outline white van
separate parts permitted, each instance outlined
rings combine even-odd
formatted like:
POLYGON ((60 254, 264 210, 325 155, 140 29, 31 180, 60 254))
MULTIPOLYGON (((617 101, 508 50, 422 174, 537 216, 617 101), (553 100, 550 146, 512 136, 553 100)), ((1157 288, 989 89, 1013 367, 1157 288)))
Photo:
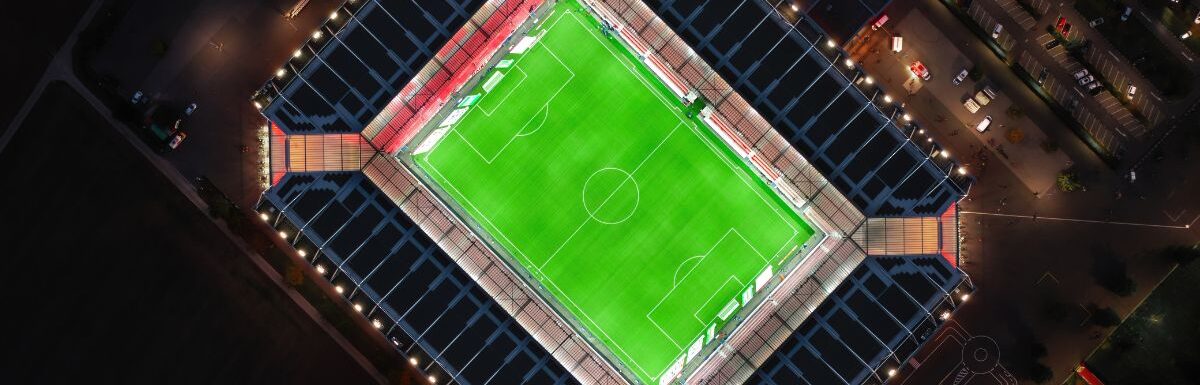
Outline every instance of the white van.
POLYGON ((986 132, 992 122, 992 116, 985 116, 985 118, 976 125, 976 130, 981 133, 986 132))
POLYGON ((903 47, 903 37, 898 35, 892 37, 891 47, 892 51, 898 53, 902 51, 903 47))

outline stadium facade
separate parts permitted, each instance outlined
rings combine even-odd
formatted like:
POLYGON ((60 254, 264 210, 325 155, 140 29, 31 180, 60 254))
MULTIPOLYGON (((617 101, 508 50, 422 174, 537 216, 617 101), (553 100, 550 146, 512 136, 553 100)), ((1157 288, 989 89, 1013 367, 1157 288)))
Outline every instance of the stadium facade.
MULTIPOLYGON (((888 1, 660 0, 585 0, 594 14, 617 28, 619 38, 668 81, 707 100, 716 126, 752 151, 745 161, 815 222, 824 236, 808 256, 754 296, 721 335, 677 369, 660 377, 659 382, 796 384, 881 383, 899 369, 968 296, 971 281, 957 268, 959 238, 956 202, 968 192, 971 178, 873 85, 837 47, 880 12, 888 1)), ((432 121, 444 114, 508 44, 547 8, 542 0, 373 0, 348 2, 293 57, 281 75, 267 82, 253 100, 269 121, 271 185, 257 207, 278 230, 297 235, 289 241, 353 301, 403 353, 440 383, 625 383, 637 379, 523 273, 415 173, 405 159, 432 121)))

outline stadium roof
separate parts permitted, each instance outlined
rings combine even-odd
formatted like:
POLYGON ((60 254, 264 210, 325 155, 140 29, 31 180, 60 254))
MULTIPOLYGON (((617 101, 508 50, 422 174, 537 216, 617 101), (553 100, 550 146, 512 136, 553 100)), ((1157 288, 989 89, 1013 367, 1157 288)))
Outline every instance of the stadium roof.
POLYGON ((299 50, 300 55, 288 65, 302 65, 298 77, 281 79, 273 84, 281 98, 274 100, 262 113, 287 134, 338 133, 358 133, 383 110, 390 102, 486 1, 480 0, 388 0, 384 1, 367 1, 335 35, 326 29, 299 50), (315 49, 319 49, 318 57, 310 58, 315 49))
MULTIPOLYGON (((813 17, 798 17, 792 24, 772 4, 764 0, 664 0, 650 2, 656 13, 787 139, 848 198, 868 216, 938 215, 965 193, 964 182, 949 177, 947 166, 937 164, 928 151, 910 141, 911 134, 893 128, 892 121, 897 111, 881 111, 846 76, 840 63, 835 63, 826 56, 835 50, 821 43, 828 38, 813 21, 813 17)), ((848 6, 859 1, 836 2, 848 6)))
MULTIPOLYGON (((519 379, 532 383, 618 382, 616 371, 506 266, 393 156, 509 34, 505 25, 523 22, 526 9, 541 0, 372 0, 344 5, 352 16, 340 25, 326 25, 289 65, 293 72, 268 82, 259 96, 272 127, 271 158, 272 187, 264 194, 259 210, 271 213, 274 226, 298 235, 291 243, 312 253, 310 260, 330 270, 331 281, 352 288, 347 298, 369 305, 364 314, 389 320, 383 330, 408 355, 419 358, 424 370, 463 384, 497 383, 498 379, 519 379)), ((709 79, 695 84, 738 132, 754 134, 752 144, 799 190, 833 236, 820 246, 824 255, 802 266, 767 299, 778 307, 763 306, 722 349, 741 352, 737 361, 708 360, 694 369, 696 381, 743 381, 793 332, 800 341, 815 335, 797 331, 810 316, 829 322, 825 299, 870 254, 943 256, 944 271, 932 285, 943 289, 960 284, 962 277, 951 265, 957 254, 957 216, 925 221, 871 222, 866 216, 925 217, 948 213, 966 189, 944 171, 953 164, 927 159, 928 150, 910 140, 917 128, 896 123, 894 106, 877 108, 836 61, 837 50, 821 51, 822 28, 807 17, 793 25, 766 0, 649 1, 650 8, 623 0, 602 0, 617 14, 651 25, 638 31, 662 37, 655 50, 694 49, 683 65, 664 57, 683 77, 709 79), (663 19, 646 18, 651 9, 663 19), (669 35, 673 28, 683 40, 669 35), (765 129, 769 135, 745 127, 765 129)), ((863 357, 863 375, 842 378, 877 378, 873 371, 899 357, 881 356, 870 363, 863 357)), ((891 270, 872 265, 870 269, 883 279, 891 270)), ((892 342, 911 337, 913 329, 906 328, 892 342)), ((807 8, 817 15, 821 9, 822 0, 807 8)), ((771 363, 797 357, 780 353, 771 363)), ((882 340, 888 333, 869 329, 882 340)))

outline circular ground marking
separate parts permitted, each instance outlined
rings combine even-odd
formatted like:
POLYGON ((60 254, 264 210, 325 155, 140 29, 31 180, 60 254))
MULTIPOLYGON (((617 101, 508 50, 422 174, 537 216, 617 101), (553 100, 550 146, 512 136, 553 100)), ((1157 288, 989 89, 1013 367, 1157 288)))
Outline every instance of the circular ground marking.
POLYGON ((976 374, 980 374, 990 372, 997 366, 999 359, 999 350, 996 341, 986 336, 974 336, 969 339, 963 344, 962 355, 962 362, 969 370, 976 374))
POLYGON ((640 201, 640 192, 636 181, 630 173, 618 168, 608 167, 599 170, 590 175, 584 184, 582 198, 584 207, 590 218, 600 223, 607 224, 618 224, 632 216, 640 201))

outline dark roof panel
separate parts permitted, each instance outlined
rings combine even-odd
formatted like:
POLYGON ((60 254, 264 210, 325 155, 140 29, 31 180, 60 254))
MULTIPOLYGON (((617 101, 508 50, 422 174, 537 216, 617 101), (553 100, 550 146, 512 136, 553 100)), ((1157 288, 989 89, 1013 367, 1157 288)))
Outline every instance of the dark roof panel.
POLYGON ((765 1, 712 1, 699 5, 696 1, 666 2, 654 7, 657 13, 736 90, 832 182, 868 216, 926 216, 939 214, 965 192, 956 183, 944 183, 947 172, 929 162, 924 151, 916 147, 885 114, 868 102, 868 98, 849 82, 840 65, 834 66, 821 52, 830 51, 821 44, 819 48, 813 42, 824 37, 823 29, 840 42, 854 33, 886 5, 886 1, 839 1, 827 0, 801 1, 801 12, 808 12, 792 27, 765 1), (885 157, 864 150, 895 148, 910 147, 902 151, 889 151, 885 157), (876 135, 886 124, 885 135, 876 135), (862 146, 868 138, 873 144, 862 146))
POLYGON ((286 133, 347 133, 360 132, 400 90, 411 78, 466 21, 483 4, 483 0, 439 0, 416 3, 411 0, 376 0, 363 5, 335 37, 324 37, 324 46, 287 85, 282 87, 263 113, 286 133))
POLYGON ((772 380, 772 374, 791 366, 797 367, 810 383, 846 383, 859 384, 874 376, 885 363, 907 361, 927 332, 937 327, 939 321, 930 315, 963 279, 960 273, 949 266, 947 261, 940 256, 913 256, 869 257, 856 269, 851 278, 843 281, 809 318, 791 337, 758 370, 751 382, 781 384, 772 380), (840 379, 823 372, 824 362, 838 374, 840 379))
POLYGON ((565 369, 519 325, 400 210, 387 199, 378 199, 384 194, 361 173, 322 173, 318 174, 290 174, 265 193, 264 198, 283 212, 284 218, 314 241, 318 250, 313 253, 312 263, 337 266, 331 274, 334 282, 352 282, 350 298, 357 302, 368 299, 380 306, 366 312, 369 317, 377 319, 380 313, 389 319, 388 336, 394 337, 402 350, 411 353, 419 350, 424 357, 435 357, 438 365, 452 375, 458 384, 486 384, 510 373, 549 383, 574 383, 565 369), (296 210, 305 206, 304 216, 296 210))

